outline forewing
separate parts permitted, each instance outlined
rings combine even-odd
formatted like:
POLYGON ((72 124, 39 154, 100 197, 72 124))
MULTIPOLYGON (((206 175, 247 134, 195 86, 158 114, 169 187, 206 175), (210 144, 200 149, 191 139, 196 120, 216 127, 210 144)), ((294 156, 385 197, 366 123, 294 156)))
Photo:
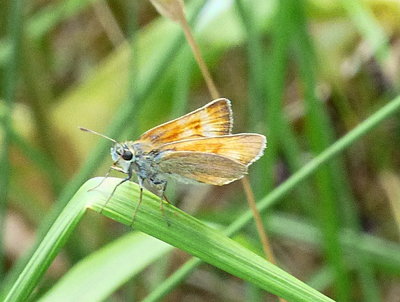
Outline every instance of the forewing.
POLYGON ((205 138, 185 140, 166 144, 158 148, 161 151, 186 151, 210 153, 213 154, 223 156, 247 166, 256 160, 262 155, 266 145, 266 140, 265 136, 257 134, 235 134, 209 138, 205 138))
POLYGON ((208 153, 185 151, 180 151, 176 152, 172 151, 166 151, 160 155, 159 168, 160 172, 165 173, 180 180, 193 180, 204 183, 215 185, 224 185, 241 178, 247 173, 247 167, 241 163, 219 155, 208 153))
POLYGON ((155 147, 171 142, 176 141, 196 138, 217 136, 229 134, 231 133, 232 125, 232 115, 230 101, 222 98, 213 101, 202 107, 179 118, 160 125, 145 132, 138 140, 138 142, 151 145, 155 147))

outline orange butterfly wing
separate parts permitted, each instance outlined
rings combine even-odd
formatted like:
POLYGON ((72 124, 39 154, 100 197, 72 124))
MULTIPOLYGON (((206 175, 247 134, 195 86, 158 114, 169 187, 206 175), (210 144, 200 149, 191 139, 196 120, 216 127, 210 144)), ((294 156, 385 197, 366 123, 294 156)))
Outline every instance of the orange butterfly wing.
POLYGON ((189 139, 226 135, 231 133, 232 125, 232 114, 230 102, 229 100, 222 98, 215 100, 196 110, 176 119, 165 123, 151 129, 144 133, 136 142, 157 147, 165 144, 171 142, 189 139))
POLYGON ((215 137, 185 140, 166 144, 157 149, 160 155, 157 161, 160 172, 169 174, 177 179, 185 182, 192 180, 209 184, 218 185, 224 185, 241 178, 246 174, 248 166, 262 155, 266 145, 266 140, 264 136, 257 134, 238 134, 215 137))
POLYGON ((224 185, 241 178, 247 173, 247 166, 223 156, 208 153, 185 151, 166 151, 162 156, 158 166, 159 166, 160 172, 166 173, 180 181, 189 183, 193 180, 204 183, 215 185, 224 185))
POLYGON ((158 152, 168 151, 172 151, 176 152, 181 151, 185 151, 209 153, 225 157, 247 166, 256 160, 262 155, 266 145, 266 140, 265 136, 257 134, 236 134, 234 135, 229 135, 214 137, 185 140, 166 144, 158 148, 158 152))

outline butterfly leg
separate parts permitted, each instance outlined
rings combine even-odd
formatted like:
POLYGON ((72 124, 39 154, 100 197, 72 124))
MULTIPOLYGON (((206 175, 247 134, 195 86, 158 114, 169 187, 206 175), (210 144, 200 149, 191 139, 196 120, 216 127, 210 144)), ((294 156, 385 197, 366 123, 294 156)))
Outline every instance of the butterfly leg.
MULTIPOLYGON (((100 213, 101 215, 102 213, 104 208, 105 208, 109 201, 112 197, 116 191, 117 188, 125 182, 130 180, 132 177, 132 171, 130 168, 128 171, 128 176, 125 178, 115 186, 112 192, 108 198, 107 199, 103 207, 101 208, 100 213)), ((115 169, 112 167, 111 167, 111 168, 115 169)))
POLYGON ((143 192, 143 188, 144 178, 139 175, 138 176, 138 183, 140 188, 140 192, 139 199, 138 203, 135 209, 133 214, 132 219, 130 226, 131 227, 133 227, 135 218, 139 208, 142 202, 143 192))
POLYGON ((88 192, 95 190, 97 188, 102 185, 104 181, 108 178, 112 170, 115 170, 121 172, 125 173, 124 172, 121 168, 115 166, 117 162, 114 162, 112 166, 109 169, 104 177, 98 185, 94 186, 94 187, 89 189, 88 192))
POLYGON ((167 181, 163 179, 160 179, 156 177, 151 177, 150 176, 149 181, 156 190, 158 197, 159 195, 160 201, 160 210, 162 214, 166 221, 168 227, 170 225, 169 221, 165 213, 164 208, 164 200, 169 203, 171 203, 166 199, 165 194, 167 183, 167 181))
POLYGON ((164 200, 170 204, 172 204, 167 197, 167 195, 165 195, 165 189, 163 195, 164 200))
POLYGON ((142 182, 139 177, 139 181, 140 191, 139 200, 132 217, 132 220, 130 225, 131 229, 133 227, 135 218, 139 208, 142 202, 143 191, 142 182))
POLYGON ((101 186, 106 179, 107 179, 111 172, 112 168, 111 166, 108 171, 104 177, 101 181, 100 183, 93 187, 88 190, 88 192, 92 191, 96 189, 101 186))
POLYGON ((168 227, 169 225, 170 227, 170 223, 166 214, 164 210, 164 205, 163 207, 164 199, 167 203, 171 204, 167 199, 165 193, 167 185, 167 183, 166 181, 162 181, 159 185, 161 186, 159 197, 160 197, 160 209, 166 221, 168 227))

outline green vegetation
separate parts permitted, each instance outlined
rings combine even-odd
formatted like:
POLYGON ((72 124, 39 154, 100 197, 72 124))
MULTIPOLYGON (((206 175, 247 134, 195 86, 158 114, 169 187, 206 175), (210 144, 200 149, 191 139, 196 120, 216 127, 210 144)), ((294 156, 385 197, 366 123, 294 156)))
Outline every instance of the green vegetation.
POLYGON ((110 142, 77 130, 81 125, 120 140, 134 140, 147 129, 199 107, 212 100, 179 26, 159 15, 148 1, 90 1, 26 2, 7 0, 1 13, 0 66, 0 118, 1 122, 0 215, 2 229, 0 255, 0 301, 145 301, 197 299, 223 301, 265 301, 270 293, 291 301, 392 301, 400 273, 399 217, 400 187, 399 74, 398 67, 400 7, 389 1, 336 1, 329 4, 320 0, 249 1, 185 1, 187 15, 208 66, 222 95, 232 101, 235 122, 233 132, 255 132, 267 135, 269 145, 263 157, 250 168, 250 179, 278 264, 274 265, 262 258, 262 250, 240 182, 221 187, 170 184, 167 195, 175 206, 165 204, 165 217, 161 212, 158 198, 147 190, 131 230, 132 215, 138 201, 138 186, 131 182, 120 186, 104 209, 104 204, 121 176, 116 172, 99 187, 93 190, 112 163, 109 153, 110 142))

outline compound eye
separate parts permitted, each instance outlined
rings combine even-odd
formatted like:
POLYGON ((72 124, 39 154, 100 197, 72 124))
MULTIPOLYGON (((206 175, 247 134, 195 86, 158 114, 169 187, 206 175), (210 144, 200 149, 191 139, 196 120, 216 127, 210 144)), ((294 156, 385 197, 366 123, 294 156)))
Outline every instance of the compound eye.
POLYGON ((132 152, 128 150, 124 150, 123 155, 122 153, 122 157, 123 159, 128 161, 132 159, 133 157, 133 156, 132 152))

